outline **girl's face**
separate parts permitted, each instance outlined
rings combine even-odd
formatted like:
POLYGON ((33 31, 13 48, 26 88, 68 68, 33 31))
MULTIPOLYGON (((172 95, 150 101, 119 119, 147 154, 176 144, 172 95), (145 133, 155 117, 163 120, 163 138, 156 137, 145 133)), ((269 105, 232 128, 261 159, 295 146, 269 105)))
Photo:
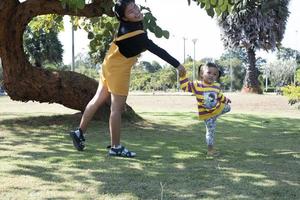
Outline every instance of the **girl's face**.
POLYGON ((138 6, 133 2, 132 2, 130 3, 129 3, 125 9, 124 14, 123 20, 126 21, 133 22, 137 22, 143 20, 143 15, 140 10, 138 6))
POLYGON ((217 68, 213 67, 206 67, 203 69, 203 73, 202 78, 205 83, 210 84, 214 83, 216 80, 217 82, 217 80, 219 76, 219 70, 217 68))

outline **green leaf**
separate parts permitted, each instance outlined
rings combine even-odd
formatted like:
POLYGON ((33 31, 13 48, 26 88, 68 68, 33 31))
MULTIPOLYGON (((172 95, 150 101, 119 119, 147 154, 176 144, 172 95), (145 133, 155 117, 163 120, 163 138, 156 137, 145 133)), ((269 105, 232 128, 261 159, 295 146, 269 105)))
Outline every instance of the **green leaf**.
POLYGON ((94 38, 94 33, 92 32, 88 32, 88 39, 90 39, 90 40, 94 38))
POLYGON ((219 7, 223 5, 224 4, 224 0, 218 0, 218 5, 219 7))
POLYGON ((206 10, 210 9, 211 5, 210 4, 210 0, 206 0, 205 4, 205 8, 206 10))
POLYGON ((156 27, 155 32, 156 37, 161 38, 163 36, 163 32, 161 28, 160 27, 156 27))
POLYGON ((211 6, 215 8, 218 4, 218 0, 210 0, 210 2, 211 6))
POLYGON ((79 9, 83 9, 85 6, 85 0, 77 0, 77 8, 79 9))
POLYGON ((213 18, 215 13, 214 14, 214 10, 213 7, 209 7, 211 8, 206 10, 208 15, 213 18))
POLYGON ((228 6, 228 0, 224 0, 224 3, 221 7, 221 11, 224 12, 227 10, 228 6))
POLYGON ((219 16, 223 13, 222 12, 221 9, 218 7, 217 8, 216 6, 215 11, 218 17, 219 16))
POLYGON ((170 35, 169 31, 164 30, 162 33, 164 38, 169 39, 170 35))

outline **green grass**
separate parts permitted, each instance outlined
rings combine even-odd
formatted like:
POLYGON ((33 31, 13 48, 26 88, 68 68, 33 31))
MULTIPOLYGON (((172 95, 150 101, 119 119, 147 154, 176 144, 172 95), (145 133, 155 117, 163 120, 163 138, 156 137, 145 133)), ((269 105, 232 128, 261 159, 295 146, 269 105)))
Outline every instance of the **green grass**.
POLYGON ((69 130, 77 126, 80 119, 80 115, 73 115, 74 111, 45 105, 47 108, 41 112, 41 108, 31 105, 24 110, 24 104, 13 103, 4 97, 0 97, 0 189, 1 199, 127 199, 266 199, 300 199, 300 127, 299 118, 282 118, 273 116, 242 114, 237 113, 224 115, 218 121, 216 146, 222 154, 219 158, 211 159, 206 158, 206 146, 204 140, 204 128, 203 123, 199 122, 194 113, 184 112, 139 112, 145 121, 133 123, 127 122, 123 123, 122 134, 123 144, 138 153, 137 157, 132 159, 108 157, 106 147, 109 143, 108 123, 93 121, 89 126, 86 152, 75 152, 68 134, 69 130), (11 110, 7 109, 9 105, 18 106, 11 110))

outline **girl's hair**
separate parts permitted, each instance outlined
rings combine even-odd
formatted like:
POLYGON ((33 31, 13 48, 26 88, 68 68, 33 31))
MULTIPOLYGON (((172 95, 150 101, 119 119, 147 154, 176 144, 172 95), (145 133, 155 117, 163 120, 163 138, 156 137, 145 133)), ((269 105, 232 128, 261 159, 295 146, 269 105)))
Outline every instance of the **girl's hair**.
POLYGON ((200 64, 198 68, 198 80, 202 80, 203 78, 203 72, 205 68, 212 67, 216 68, 219 72, 219 74, 218 81, 223 74, 223 70, 222 72, 221 66, 220 68, 217 64, 209 62, 205 64, 200 64))
POLYGON ((116 2, 113 10, 115 15, 119 21, 123 21, 123 19, 122 19, 125 15, 125 10, 128 4, 133 3, 131 2, 135 3, 135 0, 117 0, 116 2))

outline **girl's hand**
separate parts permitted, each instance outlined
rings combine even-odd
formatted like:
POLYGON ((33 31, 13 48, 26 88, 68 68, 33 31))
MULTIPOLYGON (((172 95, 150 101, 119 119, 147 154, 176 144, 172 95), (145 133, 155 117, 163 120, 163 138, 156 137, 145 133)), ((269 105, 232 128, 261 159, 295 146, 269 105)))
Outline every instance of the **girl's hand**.
POLYGON ((227 104, 231 103, 231 100, 228 98, 227 97, 225 103, 227 104))
POLYGON ((179 75, 180 77, 184 77, 186 75, 186 71, 183 65, 179 65, 177 69, 179 71, 179 75))

